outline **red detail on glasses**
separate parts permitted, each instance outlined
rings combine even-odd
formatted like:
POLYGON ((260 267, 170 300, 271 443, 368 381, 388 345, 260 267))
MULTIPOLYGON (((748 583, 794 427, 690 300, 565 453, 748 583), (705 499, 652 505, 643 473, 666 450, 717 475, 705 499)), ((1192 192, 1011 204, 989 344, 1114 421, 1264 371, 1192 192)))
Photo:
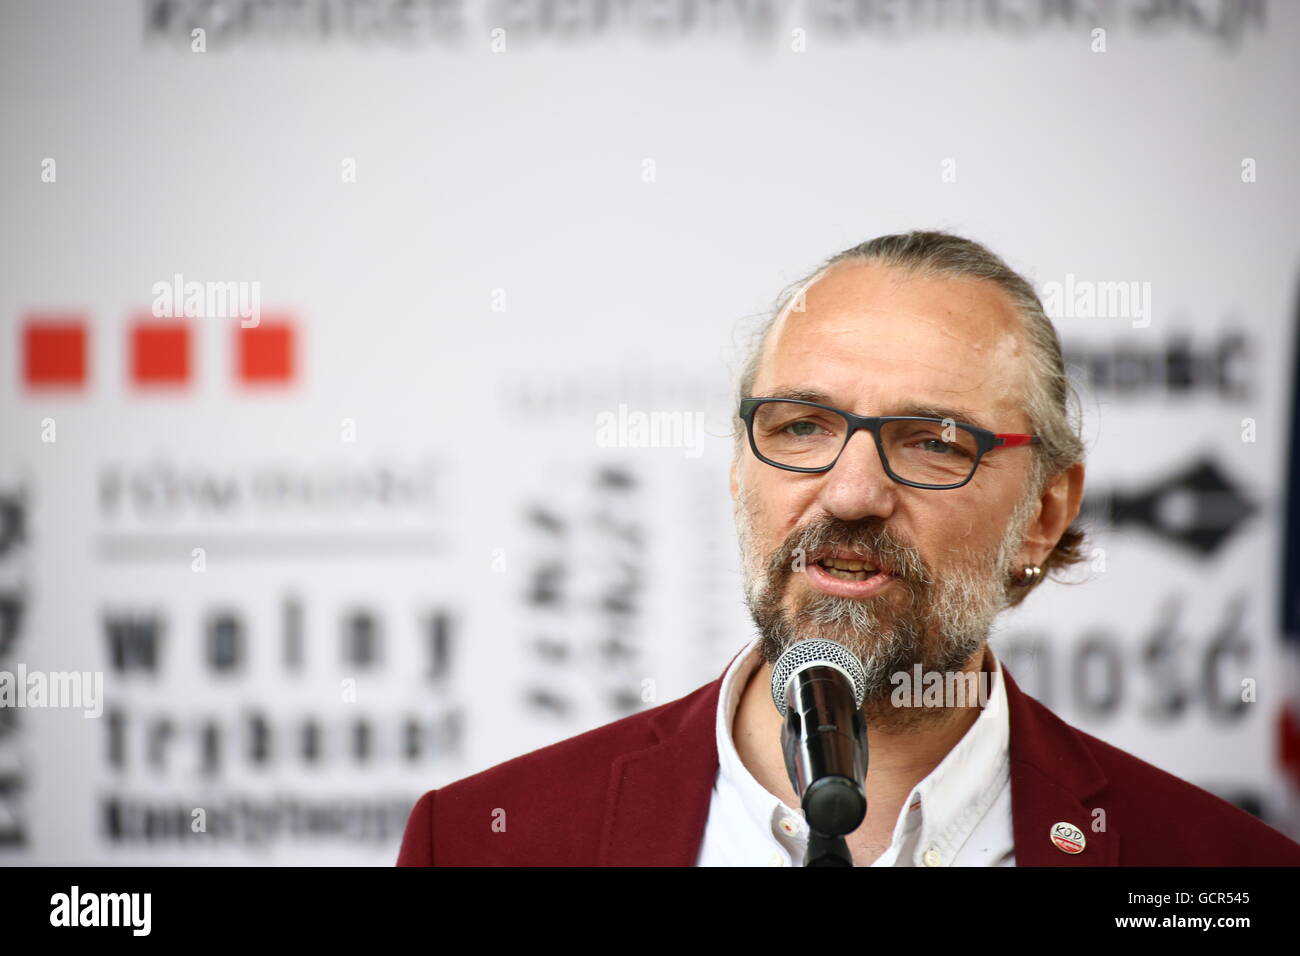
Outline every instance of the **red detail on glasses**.
POLYGON ((57 316, 33 316, 26 324, 23 335, 24 381, 27 386, 79 386, 84 384, 86 376, 87 331, 83 316, 78 315, 61 315, 57 316))
POLYGON ((1000 440, 1003 447, 1012 447, 1030 444, 1036 436, 1024 434, 1018 434, 1007 433, 1003 434, 996 434, 994 437, 1000 440))
POLYGON ((183 323, 164 323, 140 320, 131 328, 131 378, 138 385, 179 385, 188 382, 190 372, 189 353, 190 334, 188 326, 183 323))
POLYGON ((294 327, 289 321, 262 320, 257 327, 236 327, 238 363, 238 377, 243 384, 250 385, 290 383, 294 376, 294 327))

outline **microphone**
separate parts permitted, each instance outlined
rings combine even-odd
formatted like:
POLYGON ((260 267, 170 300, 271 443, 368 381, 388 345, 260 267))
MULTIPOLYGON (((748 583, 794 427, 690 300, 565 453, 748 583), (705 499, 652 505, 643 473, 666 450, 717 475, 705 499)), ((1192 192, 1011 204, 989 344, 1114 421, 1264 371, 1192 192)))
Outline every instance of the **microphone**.
POLYGON ((865 695, 865 672, 858 658, 840 643, 824 639, 809 639, 792 644, 772 666, 772 700, 783 719, 782 746, 787 772, 812 832, 805 865, 853 865, 843 835, 854 831, 866 817, 867 805, 864 783, 868 762, 866 723, 860 709, 865 695))

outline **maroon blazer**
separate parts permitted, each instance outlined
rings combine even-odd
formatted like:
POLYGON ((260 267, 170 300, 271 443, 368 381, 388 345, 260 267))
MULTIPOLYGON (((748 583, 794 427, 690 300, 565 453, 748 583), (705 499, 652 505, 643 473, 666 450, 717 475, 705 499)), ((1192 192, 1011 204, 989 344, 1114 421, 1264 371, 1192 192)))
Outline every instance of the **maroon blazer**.
MULTIPOLYGON (((444 787, 424 793, 409 816, 397 862, 399 866, 515 865, 694 866, 700 849, 718 766, 715 726, 721 676, 684 697, 518 757, 444 787)), ((1010 779, 1016 866, 1240 865, 1300 865, 1300 844, 1224 800, 1069 725, 1019 688, 1003 665, 1009 713, 1010 779), (1086 847, 1076 855, 1063 852, 1051 841, 1050 830, 1057 823, 1070 823, 1086 835, 1086 847), (1093 829, 1095 808, 1105 809, 1103 832, 1093 829)))

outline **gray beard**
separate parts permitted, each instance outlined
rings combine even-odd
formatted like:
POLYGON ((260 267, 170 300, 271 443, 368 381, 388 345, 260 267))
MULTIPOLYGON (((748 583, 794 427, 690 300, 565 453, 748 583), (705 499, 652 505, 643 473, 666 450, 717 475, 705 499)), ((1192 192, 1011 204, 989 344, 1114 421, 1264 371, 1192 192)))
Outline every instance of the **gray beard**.
POLYGON ((899 672, 910 674, 918 663, 923 671, 947 673, 965 670, 987 640, 995 617, 1006 605, 1009 577, 1037 496, 1027 495, 1013 514, 994 554, 976 554, 968 549, 946 552, 954 555, 953 565, 933 574, 915 549, 894 538, 877 518, 852 523, 826 518, 795 532, 764 563, 754 547, 754 507, 742 484, 737 495, 736 519, 745 583, 746 603, 759 632, 761 656, 770 666, 795 642, 816 637, 839 641, 859 658, 867 675, 863 712, 875 726, 901 730, 921 722, 945 720, 952 715, 943 708, 896 708, 889 702, 895 686, 890 678, 899 672), (819 594, 804 599, 791 611, 781 604, 798 554, 809 555, 829 545, 876 555, 897 577, 884 594, 865 600, 819 594))

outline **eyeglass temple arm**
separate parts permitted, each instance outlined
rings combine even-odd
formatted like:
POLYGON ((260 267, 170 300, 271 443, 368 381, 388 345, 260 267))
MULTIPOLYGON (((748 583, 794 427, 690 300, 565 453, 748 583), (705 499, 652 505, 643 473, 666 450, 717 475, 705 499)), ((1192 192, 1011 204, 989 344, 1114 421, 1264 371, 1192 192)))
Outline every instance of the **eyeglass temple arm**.
POLYGON ((1042 442, 1038 435, 1032 435, 1013 433, 994 434, 995 444, 1002 447, 1012 447, 1042 442))

